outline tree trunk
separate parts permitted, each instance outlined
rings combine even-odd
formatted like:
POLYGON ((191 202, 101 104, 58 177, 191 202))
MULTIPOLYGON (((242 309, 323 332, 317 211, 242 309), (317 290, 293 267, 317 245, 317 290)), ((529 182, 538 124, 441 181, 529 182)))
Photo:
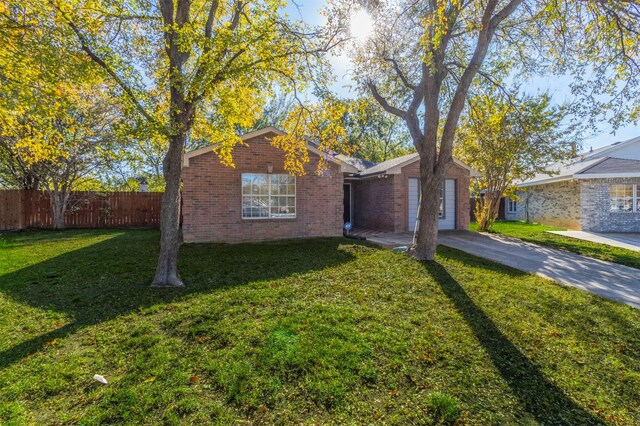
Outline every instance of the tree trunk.
POLYGON ((435 258, 437 243, 439 214, 439 203, 440 193, 443 183, 443 177, 423 166, 421 160, 420 172, 421 176, 420 180, 421 184, 421 200, 419 208, 419 224, 416 247, 413 250, 413 256, 418 259, 422 260, 433 261, 435 258))
POLYGON ((181 243, 180 222, 181 195, 180 190, 183 150, 185 145, 186 133, 182 132, 171 138, 168 151, 164 159, 163 170, 166 186, 162 201, 160 227, 160 250, 155 277, 152 283, 152 287, 185 287, 178 274, 178 254, 181 243))
POLYGON ((56 201, 52 200, 53 220, 53 228, 58 230, 66 228, 65 227, 64 214, 66 209, 63 203, 56 201))
POLYGON ((502 191, 486 191, 482 201, 481 208, 479 213, 478 228, 479 231, 487 231, 498 217, 500 202, 502 195, 502 191))
POLYGON ((53 215, 53 228, 58 230, 65 229, 65 214, 67 206, 67 202, 69 197, 68 193, 64 191, 50 191, 48 192, 53 215))

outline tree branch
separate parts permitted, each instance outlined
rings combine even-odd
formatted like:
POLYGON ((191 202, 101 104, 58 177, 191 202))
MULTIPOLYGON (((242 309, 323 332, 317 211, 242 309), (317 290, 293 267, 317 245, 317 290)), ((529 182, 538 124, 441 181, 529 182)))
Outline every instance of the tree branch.
POLYGON ((441 154, 438 159, 438 165, 444 169, 444 166, 450 162, 454 137, 459 118, 465 103, 468 91, 473 79, 479 70, 487 54, 489 45, 498 25, 512 13, 525 0, 512 0, 502 9, 493 16, 493 12, 498 4, 498 0, 489 0, 485 8, 481 22, 481 29, 478 35, 475 49, 470 61, 460 78, 460 81, 456 89, 444 126, 441 140, 440 151, 441 154))
POLYGON ((371 92, 374 98, 381 105, 383 109, 389 113, 397 116, 404 119, 406 116, 407 112, 393 106, 389 104, 387 100, 380 94, 375 84, 371 82, 366 82, 367 86, 371 92))
POLYGON ((410 82, 400 68, 396 60, 392 58, 388 57, 384 57, 384 60, 391 63, 396 73, 404 85, 409 89, 414 91, 417 90, 417 86, 411 83, 410 82))
POLYGON ((68 18, 65 14, 55 3, 51 3, 59 12, 67 24, 72 30, 81 44, 81 49, 98 65, 107 72, 122 89, 141 115, 151 123, 160 127, 162 127, 158 121, 148 113, 135 94, 132 88, 118 75, 114 69, 110 66, 99 56, 92 50, 87 39, 74 22, 68 18))

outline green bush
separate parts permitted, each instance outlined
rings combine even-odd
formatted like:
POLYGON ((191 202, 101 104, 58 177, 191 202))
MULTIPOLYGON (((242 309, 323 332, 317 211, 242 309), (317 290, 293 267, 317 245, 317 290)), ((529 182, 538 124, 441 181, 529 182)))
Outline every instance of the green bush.
POLYGON ((450 425, 455 423, 460 416, 460 412, 457 401, 455 398, 439 392, 435 392, 430 394, 427 400, 427 407, 432 411, 430 411, 436 424, 443 424, 450 425))

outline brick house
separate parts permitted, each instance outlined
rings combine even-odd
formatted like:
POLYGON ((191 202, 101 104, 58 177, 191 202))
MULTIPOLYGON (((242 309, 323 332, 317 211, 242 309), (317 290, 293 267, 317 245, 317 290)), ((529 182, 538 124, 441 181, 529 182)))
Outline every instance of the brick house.
POLYGON ((597 232, 640 232, 640 136, 585 153, 567 162, 554 164, 548 167, 554 173, 537 175, 533 179, 519 184, 518 196, 522 201, 505 200, 506 220, 526 220, 569 229, 597 232))
MULTIPOLYGON (((413 232, 418 199, 418 155, 413 154, 378 164, 340 155, 329 157, 327 170, 319 177, 316 172, 320 157, 327 156, 312 144, 307 144, 310 160, 305 166, 305 176, 291 176, 284 171, 283 151, 272 146, 269 139, 283 132, 272 126, 241 136, 245 144, 234 148, 234 168, 222 165, 210 146, 186 153, 183 162, 183 234, 185 242, 241 242, 306 237, 341 236, 344 222, 351 221, 354 226, 378 230, 397 232, 413 232)), ((441 202, 440 229, 467 229, 469 222, 469 181, 472 169, 456 160, 447 173, 442 192, 437 195, 441 202)))
MULTIPOLYGON (((413 232, 415 228, 419 201, 420 186, 419 177, 419 157, 416 152, 361 169, 358 174, 345 176, 346 191, 351 190, 354 208, 350 219, 356 226, 392 232, 413 232)), ((470 198, 469 185, 472 172, 470 167, 455 159, 446 173, 442 191, 438 194, 434 194, 440 201, 439 230, 468 229, 470 218, 470 198)))

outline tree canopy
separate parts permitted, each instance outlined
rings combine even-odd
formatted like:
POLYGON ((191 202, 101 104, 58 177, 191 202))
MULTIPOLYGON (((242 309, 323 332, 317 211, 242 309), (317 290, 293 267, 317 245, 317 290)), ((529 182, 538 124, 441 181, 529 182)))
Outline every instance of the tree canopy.
POLYGON ((457 133, 454 152, 456 157, 464 161, 480 173, 480 177, 475 181, 474 189, 477 201, 475 215, 480 230, 487 230, 497 218, 500 200, 503 196, 516 197, 516 184, 531 178, 538 173, 546 173, 550 163, 567 159, 575 155, 578 143, 574 126, 563 122, 567 115, 567 108, 563 106, 552 106, 547 92, 536 96, 526 95, 520 96, 516 93, 511 96, 506 96, 494 90, 488 93, 474 96, 469 99, 468 113, 462 117, 457 133))
POLYGON ((135 0, 119 3, 103 0, 52 0, 45 2, 28 0, 12 3, 10 8, 23 8, 37 27, 63 36, 60 47, 75 54, 83 53, 83 67, 90 63, 100 70, 100 77, 114 84, 123 103, 125 113, 136 119, 151 139, 166 147, 162 166, 165 183, 161 221, 160 253, 154 286, 182 286, 177 270, 177 259, 179 243, 180 183, 183 151, 193 142, 204 141, 219 144, 215 151, 225 165, 233 166, 232 150, 234 145, 241 142, 235 131, 237 127, 250 127, 257 118, 266 97, 278 87, 283 90, 298 90, 314 79, 323 68, 320 56, 333 42, 331 38, 322 38, 314 31, 282 14, 283 3, 279 0, 160 0, 156 2, 135 0))
MULTIPOLYGON (((353 62, 354 78, 361 93, 370 93, 386 112, 402 120, 420 157, 422 202, 419 209, 420 224, 414 256, 431 261, 435 255, 437 232, 437 199, 428 195, 438 192, 452 159, 453 146, 460 118, 465 112, 466 98, 477 88, 493 86, 500 88, 510 79, 519 79, 539 73, 571 74, 574 78, 573 91, 581 100, 594 100, 588 106, 576 104, 573 111, 593 118, 601 106, 610 107, 616 99, 637 105, 638 28, 637 24, 638 6, 633 2, 606 0, 591 2, 568 0, 491 0, 485 1, 447 0, 404 1, 363 3, 346 0, 336 0, 329 4, 329 13, 339 17, 338 21, 348 32, 348 18, 363 7, 371 16, 374 23, 372 34, 365 40, 356 39, 348 49, 353 62), (598 95, 610 95, 604 102, 598 95)), ((618 121, 638 118, 633 106, 612 111, 618 121)))

